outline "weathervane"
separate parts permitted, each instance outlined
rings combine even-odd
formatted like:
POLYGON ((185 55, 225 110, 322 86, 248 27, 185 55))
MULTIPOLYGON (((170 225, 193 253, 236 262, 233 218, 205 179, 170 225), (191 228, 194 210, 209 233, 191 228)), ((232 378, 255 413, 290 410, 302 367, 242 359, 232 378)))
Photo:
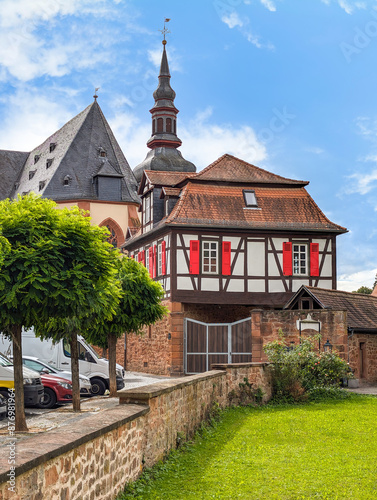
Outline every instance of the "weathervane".
POLYGON ((98 97, 97 92, 100 88, 100 87, 96 88, 95 87, 95 92, 93 98, 94 96, 94 98, 96 101, 98 97))
POLYGON ((167 43, 165 37, 166 33, 170 33, 170 29, 169 31, 166 27, 166 23, 170 21, 170 18, 165 18, 164 21, 164 29, 159 31, 163 34, 164 38, 162 42, 163 45, 167 45, 165 44, 167 43))

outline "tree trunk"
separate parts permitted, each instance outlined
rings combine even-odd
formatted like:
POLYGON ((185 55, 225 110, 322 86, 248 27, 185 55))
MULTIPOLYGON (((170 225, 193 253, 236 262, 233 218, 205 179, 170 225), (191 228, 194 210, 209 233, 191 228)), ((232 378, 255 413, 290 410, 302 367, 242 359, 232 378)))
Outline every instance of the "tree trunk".
POLYGON ((108 352, 109 368, 110 390, 110 397, 116 397, 117 392, 116 379, 116 350, 117 338, 114 334, 108 333, 108 352))
POLYGON ((71 349, 71 363, 72 381, 73 403, 73 411, 78 412, 80 411, 80 394, 79 371, 78 344, 77 335, 77 330, 71 333, 70 343, 71 349))
POLYGON ((15 325, 12 327, 13 349, 14 378, 15 398, 15 432, 23 432, 28 430, 25 417, 24 398, 23 372, 22 353, 22 325, 15 325))

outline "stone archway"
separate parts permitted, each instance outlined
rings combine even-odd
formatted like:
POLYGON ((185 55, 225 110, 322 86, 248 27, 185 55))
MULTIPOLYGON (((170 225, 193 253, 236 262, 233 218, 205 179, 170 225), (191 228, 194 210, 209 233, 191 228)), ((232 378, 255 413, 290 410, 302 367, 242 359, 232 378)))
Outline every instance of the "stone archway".
POLYGON ((120 245, 124 243, 125 239, 124 234, 121 228, 118 223, 111 218, 108 218, 99 224, 100 228, 105 226, 110 231, 110 235, 108 239, 108 242, 112 244, 115 248, 120 247, 120 245))

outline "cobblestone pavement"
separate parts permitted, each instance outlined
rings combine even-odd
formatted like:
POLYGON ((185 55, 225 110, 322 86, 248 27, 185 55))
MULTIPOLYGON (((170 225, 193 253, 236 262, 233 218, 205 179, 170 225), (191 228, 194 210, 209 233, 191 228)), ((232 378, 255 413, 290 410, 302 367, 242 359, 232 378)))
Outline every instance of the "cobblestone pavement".
MULTIPOLYGON (((32 408, 26 408, 25 411, 29 434, 47 431, 62 426, 68 425, 82 418, 83 414, 92 414, 100 412, 109 408, 113 408, 119 405, 119 399, 106 396, 100 396, 91 398, 81 398, 81 413, 74 413, 72 410, 72 404, 68 404, 60 405, 56 408, 51 410, 32 408)), ((156 383, 170 378, 166 377, 133 372, 126 372, 124 389, 130 389, 156 383)), ((7 418, 0 420, 0 446, 8 437, 7 429, 8 423, 7 418)), ((25 437, 25 433, 18 436, 18 438, 25 437)))

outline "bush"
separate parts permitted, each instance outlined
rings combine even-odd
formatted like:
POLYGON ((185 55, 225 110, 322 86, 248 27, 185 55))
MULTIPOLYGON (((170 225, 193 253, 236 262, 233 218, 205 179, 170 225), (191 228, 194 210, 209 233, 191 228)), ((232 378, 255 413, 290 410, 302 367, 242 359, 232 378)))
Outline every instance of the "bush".
POLYGON ((271 369, 273 395, 274 399, 279 399, 299 401, 303 401, 308 399, 308 393, 315 388, 321 388, 339 386, 340 380, 347 377, 350 378, 350 370, 348 364, 334 352, 318 352, 315 345, 321 337, 317 336, 310 338, 302 338, 300 344, 293 346, 288 345, 280 334, 280 338, 265 345, 264 348, 270 362, 273 363, 271 369))

